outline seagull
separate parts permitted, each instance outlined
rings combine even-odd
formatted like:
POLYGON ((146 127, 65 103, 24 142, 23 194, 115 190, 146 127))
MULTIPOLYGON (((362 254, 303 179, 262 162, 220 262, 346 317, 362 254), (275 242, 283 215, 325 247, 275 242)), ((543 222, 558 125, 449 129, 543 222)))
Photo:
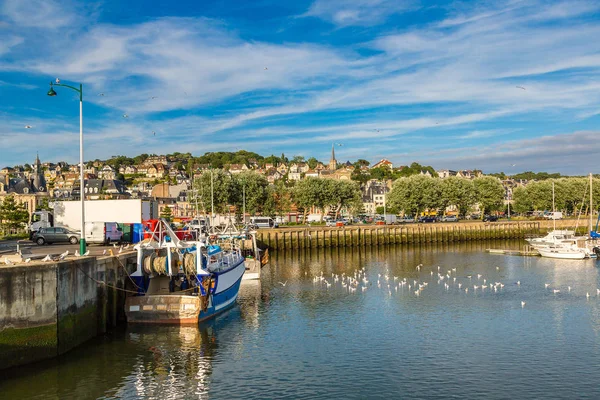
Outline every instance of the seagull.
POLYGON ((106 249, 104 249, 102 255, 105 255, 106 253, 106 249))
POLYGON ((103 98, 104 94, 105 93, 98 93, 98 96, 102 96, 103 98))
POLYGON ((546 283, 545 284, 545 288, 548 288, 550 284, 546 283))
POLYGON ((6 257, 5 257, 4 261, 6 265, 13 265, 13 263, 6 257))
POLYGON ((151 99, 155 99, 158 97, 156 96, 152 96, 151 99))
POLYGON ((123 114, 123 118, 128 118, 128 116, 125 112, 125 114, 123 114))
POLYGON ((586 298, 589 299, 590 295, 588 291, 586 294, 586 298))
POLYGON ((344 145, 340 143, 336 143, 337 146, 342 146, 344 145))
POLYGON ((156 132, 154 131, 152 131, 154 137, 155 135, 156 137, 156 132))
POLYGON ((268 67, 264 67, 264 70, 268 70, 268 67))
POLYGON ((115 243, 113 243, 113 247, 116 249, 117 248, 117 244, 115 243))
POLYGON ((521 301, 521 306, 523 309, 526 304, 526 302, 525 301, 521 301))
POLYGON ((76 257, 80 257, 81 256, 78 250, 75 250, 75 255, 76 257))
POLYGON ((30 129, 33 127, 30 125, 25 125, 25 129, 30 129))
POLYGON ((519 281, 517 281, 517 285, 520 286, 521 284, 521 282, 519 281))
POLYGON ((123 249, 123 246, 120 246, 118 253, 120 253, 118 254, 122 253, 123 249))
POLYGON ((89 256, 90 252, 88 249, 83 255, 84 256, 89 256))
POLYGON ((69 252, 69 250, 66 250, 64 253, 60 254, 59 259, 62 260, 68 256, 69 252))
POLYGON ((517 165, 515 164, 511 164, 511 167, 515 167, 517 165))
POLYGON ((124 249, 128 249, 130 246, 130 244, 126 244, 128 245, 124 246, 124 249))
POLYGON ((526 90, 524 87, 520 86, 516 86, 516 88, 524 90, 526 90))
POLYGON ((48 261, 52 261, 52 259, 50 255, 45 255, 47 256, 43 258, 42 261, 46 262, 48 261))
POLYGON ((28 258, 23 262, 27 263, 31 262, 31 258, 28 258))
POLYGON ((58 78, 56 78, 55 82, 58 84, 60 84, 60 79, 58 78))
POLYGON ((553 292, 555 294, 560 293, 560 290, 558 289, 554 289, 553 292))

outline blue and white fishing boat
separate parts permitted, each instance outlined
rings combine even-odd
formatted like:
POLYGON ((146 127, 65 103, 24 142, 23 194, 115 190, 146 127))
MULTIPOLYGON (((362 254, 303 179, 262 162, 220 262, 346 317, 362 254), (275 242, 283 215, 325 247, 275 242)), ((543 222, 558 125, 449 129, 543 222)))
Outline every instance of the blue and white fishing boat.
POLYGON ((126 299, 125 311, 129 323, 189 324, 208 319, 234 305, 237 298, 241 281, 245 271, 244 257, 239 249, 231 242, 226 250, 220 246, 211 244, 208 237, 190 241, 180 239, 165 220, 161 220, 149 237, 134 247, 137 251, 137 269, 131 276, 138 293, 126 299))

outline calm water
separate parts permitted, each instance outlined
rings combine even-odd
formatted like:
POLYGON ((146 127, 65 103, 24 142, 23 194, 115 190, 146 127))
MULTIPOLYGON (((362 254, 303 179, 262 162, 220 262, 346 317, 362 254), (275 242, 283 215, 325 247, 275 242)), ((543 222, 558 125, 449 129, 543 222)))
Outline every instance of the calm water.
POLYGON ((547 399, 600 398, 600 299, 595 292, 600 285, 596 260, 569 261, 490 255, 482 251, 487 247, 515 247, 515 243, 479 243, 436 247, 398 247, 357 251, 345 249, 307 253, 275 253, 260 282, 243 286, 237 306, 211 323, 195 327, 133 327, 93 341, 55 361, 11 371, 0 383, 0 398, 62 399, 113 398, 137 399, 238 398, 340 399, 365 398, 434 398, 547 399), (350 292, 332 279, 331 274, 351 274, 364 267, 369 283, 365 291, 350 292), (504 283, 498 291, 473 289, 484 281, 504 283), (438 265, 442 274, 451 271, 448 288, 437 280, 438 265), (414 292, 414 280, 429 283, 417 297, 414 292), (330 285, 312 280, 322 273, 330 285), (407 278, 408 283, 396 290, 401 279, 407 278))

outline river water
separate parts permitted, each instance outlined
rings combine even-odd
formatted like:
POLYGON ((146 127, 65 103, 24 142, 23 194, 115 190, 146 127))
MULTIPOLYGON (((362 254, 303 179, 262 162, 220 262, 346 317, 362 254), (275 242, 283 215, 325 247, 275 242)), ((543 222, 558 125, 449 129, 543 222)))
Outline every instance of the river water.
POLYGON ((457 398, 518 399, 600 399, 600 316, 599 277, 596 260, 572 261, 485 254, 486 247, 506 248, 522 246, 514 242, 481 242, 424 247, 390 247, 370 249, 340 249, 272 254, 261 280, 243 285, 237 306, 214 320, 196 327, 129 327, 91 341, 56 360, 8 371, 0 380, 0 398, 57 399, 186 399, 203 398, 226 399, 247 398, 330 399, 402 398, 440 399, 457 398), (343 286, 344 277, 362 269, 369 284, 362 281, 355 292, 343 286), (415 284, 427 285, 415 295, 415 284), (336 283, 331 273, 341 276, 336 283), (489 283, 503 283, 490 289, 489 283))

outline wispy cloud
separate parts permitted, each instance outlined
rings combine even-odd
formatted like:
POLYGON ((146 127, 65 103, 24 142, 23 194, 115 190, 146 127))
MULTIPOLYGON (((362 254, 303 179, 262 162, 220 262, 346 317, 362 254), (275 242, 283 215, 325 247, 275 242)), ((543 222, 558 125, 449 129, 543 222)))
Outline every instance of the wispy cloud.
POLYGON ((318 17, 341 27, 350 26, 370 26, 384 22, 386 18, 393 14, 399 13, 418 8, 420 2, 416 0, 316 0, 305 13, 300 16, 305 17, 318 17))

